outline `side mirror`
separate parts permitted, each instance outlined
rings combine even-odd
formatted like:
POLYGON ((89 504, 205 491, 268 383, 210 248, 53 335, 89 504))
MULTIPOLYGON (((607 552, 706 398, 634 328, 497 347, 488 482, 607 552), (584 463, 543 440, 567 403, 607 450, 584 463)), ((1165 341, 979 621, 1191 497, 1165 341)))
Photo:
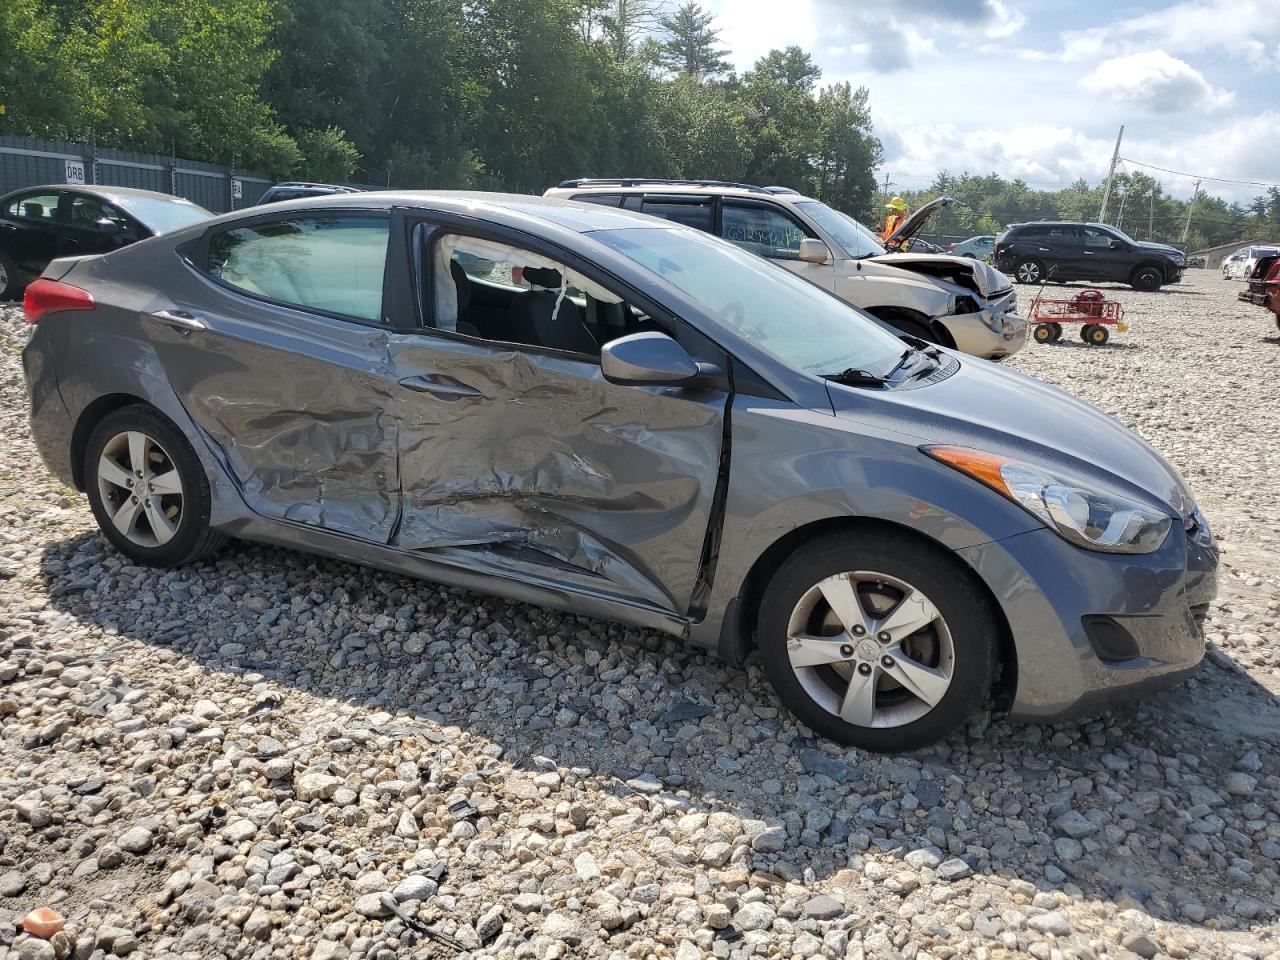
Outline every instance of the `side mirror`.
POLYGON ((801 241, 798 257, 801 261, 819 264, 825 264, 831 261, 830 250, 824 242, 818 239, 806 238, 801 241))
POLYGON ((684 348, 667 334, 650 331, 625 336, 605 344, 601 349, 601 368, 606 381, 620 385, 651 386, 669 386, 686 382, 699 374, 699 367, 684 348))
POLYGON ((1122 250, 1126 249, 1126 245, 1121 241, 1116 239, 1112 239, 1109 244, 1109 248, 1113 250, 1122 250))
POLYGON ((105 217, 95 221, 94 225, 97 230, 106 235, 115 235, 123 233, 123 227, 117 222, 105 217))

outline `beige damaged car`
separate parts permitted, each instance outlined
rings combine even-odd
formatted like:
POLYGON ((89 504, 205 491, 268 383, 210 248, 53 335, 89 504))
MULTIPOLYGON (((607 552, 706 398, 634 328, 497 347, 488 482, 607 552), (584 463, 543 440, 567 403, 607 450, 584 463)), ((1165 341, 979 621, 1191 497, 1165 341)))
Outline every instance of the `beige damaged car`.
MULTIPOLYGON (((889 253, 874 234, 850 216, 786 188, 720 182, 631 179, 585 179, 565 181, 544 195, 639 211, 713 233, 757 254, 773 259, 904 333, 983 358, 998 360, 1016 353, 1025 344, 1027 321, 1016 313, 1016 298, 1010 279, 992 267, 972 258, 916 253, 889 253)), ((917 234, 932 213, 952 200, 940 197, 913 214, 890 239, 902 242, 917 234)))

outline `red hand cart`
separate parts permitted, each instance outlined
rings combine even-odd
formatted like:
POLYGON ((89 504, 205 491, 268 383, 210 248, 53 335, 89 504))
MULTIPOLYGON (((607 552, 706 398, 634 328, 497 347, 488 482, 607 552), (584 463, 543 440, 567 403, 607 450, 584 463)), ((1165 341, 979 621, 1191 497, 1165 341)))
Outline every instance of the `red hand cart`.
POLYGON ((1107 343, 1110 338, 1109 327, 1123 333, 1129 329, 1123 320, 1124 313, 1122 305, 1117 301, 1106 300, 1102 291, 1095 289, 1086 289, 1069 299, 1045 299, 1037 297, 1031 304, 1029 318, 1030 323, 1035 325, 1032 334, 1037 343, 1057 342, 1063 337, 1063 324, 1081 324, 1080 337, 1088 345, 1101 345, 1107 343))

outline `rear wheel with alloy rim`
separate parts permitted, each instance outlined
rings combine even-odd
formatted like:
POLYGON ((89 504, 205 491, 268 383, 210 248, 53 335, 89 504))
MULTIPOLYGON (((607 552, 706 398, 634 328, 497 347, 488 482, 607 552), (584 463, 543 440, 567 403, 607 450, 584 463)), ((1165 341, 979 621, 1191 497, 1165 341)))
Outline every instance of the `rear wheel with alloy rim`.
POLYGON ((16 266, 4 251, 0 251, 0 301, 11 299, 18 293, 18 282, 16 266))
POLYGON ((1030 259, 1017 261, 1014 271, 1015 279, 1021 284, 1038 284, 1044 279, 1044 267, 1038 260, 1030 259))
POLYGON ((83 477, 91 506, 102 532, 121 552, 140 564, 174 566, 193 561, 217 548, 225 538, 209 529, 211 500, 208 479, 188 441, 173 424, 153 409, 134 405, 108 414, 93 431, 86 446, 83 477))
POLYGON ((989 598, 955 558, 908 535, 889 534, 866 537, 844 534, 822 538, 799 550, 775 574, 762 599, 758 634, 761 657, 770 679, 788 708, 811 728, 837 741, 875 751, 893 752, 918 748, 953 732, 986 697, 994 670, 996 626, 989 598))

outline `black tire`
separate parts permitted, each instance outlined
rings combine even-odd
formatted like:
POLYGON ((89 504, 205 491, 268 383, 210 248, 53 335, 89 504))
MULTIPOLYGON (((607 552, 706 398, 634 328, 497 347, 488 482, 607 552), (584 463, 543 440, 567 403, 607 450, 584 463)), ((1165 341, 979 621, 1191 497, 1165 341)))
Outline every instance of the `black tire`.
POLYGON ((16 264, 4 251, 0 250, 0 302, 16 298, 21 289, 18 279, 18 272, 16 264))
POLYGON ((1043 344, 1053 342, 1054 336, 1053 325, 1048 323, 1041 323, 1034 328, 1033 337, 1037 343, 1043 344))
POLYGON ((1090 343, 1090 335, 1093 328, 1093 324, 1084 324, 1081 328, 1079 334, 1081 340, 1086 344, 1090 343))
POLYGON ((1053 328, 1053 342, 1061 342, 1063 335, 1063 328, 1061 324, 1056 322, 1049 325, 1053 328))
POLYGON ((228 538, 210 528, 211 495, 207 474, 186 437, 173 423, 152 407, 136 405, 116 410, 104 417, 94 428, 86 445, 82 476, 92 511, 104 536, 122 553, 138 564, 162 567, 176 567, 194 562, 216 551, 228 538), (100 462, 107 445, 121 434, 129 432, 142 433, 156 442, 180 478, 182 487, 182 503, 176 530, 168 541, 160 545, 146 546, 130 540, 112 523, 112 507, 106 502, 98 479, 100 462))
POLYGON ((939 339, 924 320, 897 311, 887 310, 878 315, 883 321, 893 327, 901 333, 932 343, 939 344, 939 339))
POLYGON ((1158 291, 1163 283, 1163 276, 1157 268, 1148 266, 1137 269, 1132 276, 1131 285, 1134 290, 1145 292, 1151 292, 1158 291))
POLYGON ((1017 283, 1034 285, 1042 283, 1045 279, 1045 267, 1041 262, 1033 258, 1021 258, 1014 264, 1014 278, 1017 283))
POLYGON ((1109 339, 1109 332, 1106 326, 1098 324, 1092 326, 1088 341, 1092 345, 1102 346, 1106 344, 1109 339))
POLYGON ((947 552, 905 534, 869 535, 839 533, 822 536, 801 547, 781 565, 763 592, 757 626, 758 650, 767 676, 786 707, 814 731, 835 741, 870 751, 891 753, 914 750, 953 734, 986 699, 995 672, 998 622, 991 600, 967 568, 947 552), (945 694, 922 717, 898 726, 858 726, 830 712, 809 695, 791 664, 787 640, 789 619, 800 600, 823 579, 854 570, 905 580, 929 598, 945 622, 955 654, 951 680, 945 694))

